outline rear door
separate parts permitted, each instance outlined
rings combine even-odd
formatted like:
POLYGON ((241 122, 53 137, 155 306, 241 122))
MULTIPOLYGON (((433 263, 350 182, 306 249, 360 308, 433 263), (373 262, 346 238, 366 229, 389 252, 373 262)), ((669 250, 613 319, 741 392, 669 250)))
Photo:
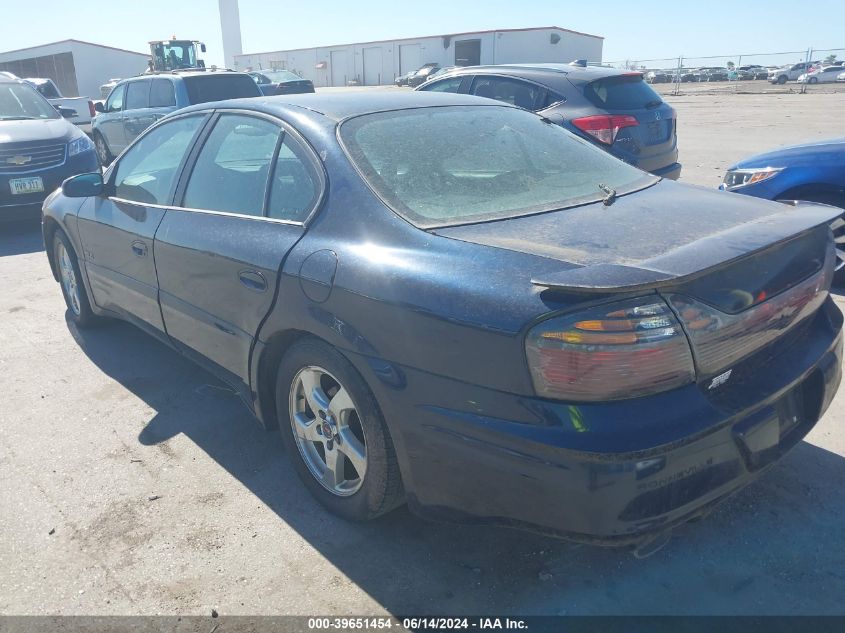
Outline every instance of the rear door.
POLYGON ((248 384, 248 359, 259 325, 273 304, 281 267, 287 254, 305 232, 304 223, 322 195, 324 179, 319 161, 294 132, 275 119, 251 113, 227 112, 218 115, 180 184, 177 200, 181 203, 168 211, 155 237, 155 254, 162 314, 168 335, 178 347, 231 384, 248 384))
POLYGON ((632 73, 601 78, 583 85, 583 95, 602 114, 634 117, 638 124, 621 127, 615 134, 610 150, 616 156, 646 171, 656 172, 677 162, 676 113, 643 79, 640 73, 632 73))
POLYGON ((93 300, 97 306, 122 314, 129 320, 154 334, 161 335, 164 328, 158 303, 158 291, 153 249, 153 237, 172 197, 180 170, 196 137, 207 119, 207 115, 192 115, 172 120, 151 131, 121 157, 108 172, 107 179, 113 195, 88 199, 78 213, 78 224, 93 300))

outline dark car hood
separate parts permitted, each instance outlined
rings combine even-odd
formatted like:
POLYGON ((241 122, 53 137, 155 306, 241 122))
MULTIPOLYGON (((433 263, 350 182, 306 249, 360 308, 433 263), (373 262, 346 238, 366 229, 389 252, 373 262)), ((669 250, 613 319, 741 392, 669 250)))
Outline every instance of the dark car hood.
POLYGON ((777 167, 807 165, 814 165, 818 166, 834 164, 845 165, 845 138, 825 140, 785 147, 752 156, 740 161, 729 169, 743 169, 763 167, 777 167))
POLYGON ((599 202, 575 208, 519 218, 433 230, 435 234, 464 241, 555 259, 562 263, 561 271, 571 271, 560 279, 536 280, 541 285, 603 289, 647 285, 677 279, 736 258, 830 221, 842 210, 816 205, 796 207, 664 180, 645 190, 620 197, 608 208, 599 202))
POLYGON ((59 119, 26 120, 10 121, 0 121, 0 144, 11 143, 19 143, 41 141, 64 141, 69 140, 76 130, 75 126, 65 120, 59 119))

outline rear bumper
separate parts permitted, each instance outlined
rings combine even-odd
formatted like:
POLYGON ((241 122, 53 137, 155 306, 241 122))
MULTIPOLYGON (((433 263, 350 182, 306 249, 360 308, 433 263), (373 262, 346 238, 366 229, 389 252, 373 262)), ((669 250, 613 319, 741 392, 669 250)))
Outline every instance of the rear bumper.
POLYGON ((683 522, 708 513, 714 506, 758 477, 808 433, 830 404, 842 378, 842 314, 829 298, 800 339, 787 343, 763 371, 737 364, 736 379, 711 393, 704 384, 633 400, 589 405, 570 404, 494 392, 403 368, 404 393, 427 394, 425 404, 401 402, 398 390, 375 388, 396 443, 409 504, 416 513, 435 520, 495 524, 524 528, 577 541, 616 546, 643 543, 683 522))

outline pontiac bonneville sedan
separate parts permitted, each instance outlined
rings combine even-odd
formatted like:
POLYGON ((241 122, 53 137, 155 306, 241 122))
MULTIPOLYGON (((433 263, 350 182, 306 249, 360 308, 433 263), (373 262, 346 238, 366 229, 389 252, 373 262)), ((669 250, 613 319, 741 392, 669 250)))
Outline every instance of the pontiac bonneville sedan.
POLYGON ((794 207, 685 186, 635 169, 535 113, 474 96, 418 92, 411 94, 318 94, 229 101, 190 107, 166 117, 144 132, 105 172, 74 176, 45 202, 43 231, 50 262, 76 327, 87 327, 108 316, 127 320, 191 358, 236 388, 264 427, 279 430, 303 483, 324 506, 350 520, 372 519, 403 503, 427 518, 518 526, 590 543, 648 547, 683 522, 697 518, 765 471, 805 436, 825 412, 841 380, 843 317, 828 295, 835 257, 829 223, 839 210, 812 204, 794 207))

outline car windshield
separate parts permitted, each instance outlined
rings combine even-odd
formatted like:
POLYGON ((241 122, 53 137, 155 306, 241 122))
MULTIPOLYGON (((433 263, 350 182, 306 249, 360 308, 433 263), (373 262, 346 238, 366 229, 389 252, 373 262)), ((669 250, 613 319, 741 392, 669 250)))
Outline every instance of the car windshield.
POLYGON ((302 78, 292 72, 284 70, 279 70, 277 71, 262 71, 262 74, 268 78, 273 83, 278 83, 292 81, 300 81, 302 78))
POLYGON ((626 164, 547 120, 520 109, 494 106, 461 106, 422 108, 369 114, 350 119, 340 127, 340 136, 348 155, 377 194, 397 213, 419 227, 426 228, 508 218, 559 209, 602 199, 614 191, 621 194, 648 186, 659 179, 626 164))
POLYGON ((50 119, 60 118, 57 110, 31 86, 26 84, 12 83, 1 83, 0 88, 0 120, 50 119))

